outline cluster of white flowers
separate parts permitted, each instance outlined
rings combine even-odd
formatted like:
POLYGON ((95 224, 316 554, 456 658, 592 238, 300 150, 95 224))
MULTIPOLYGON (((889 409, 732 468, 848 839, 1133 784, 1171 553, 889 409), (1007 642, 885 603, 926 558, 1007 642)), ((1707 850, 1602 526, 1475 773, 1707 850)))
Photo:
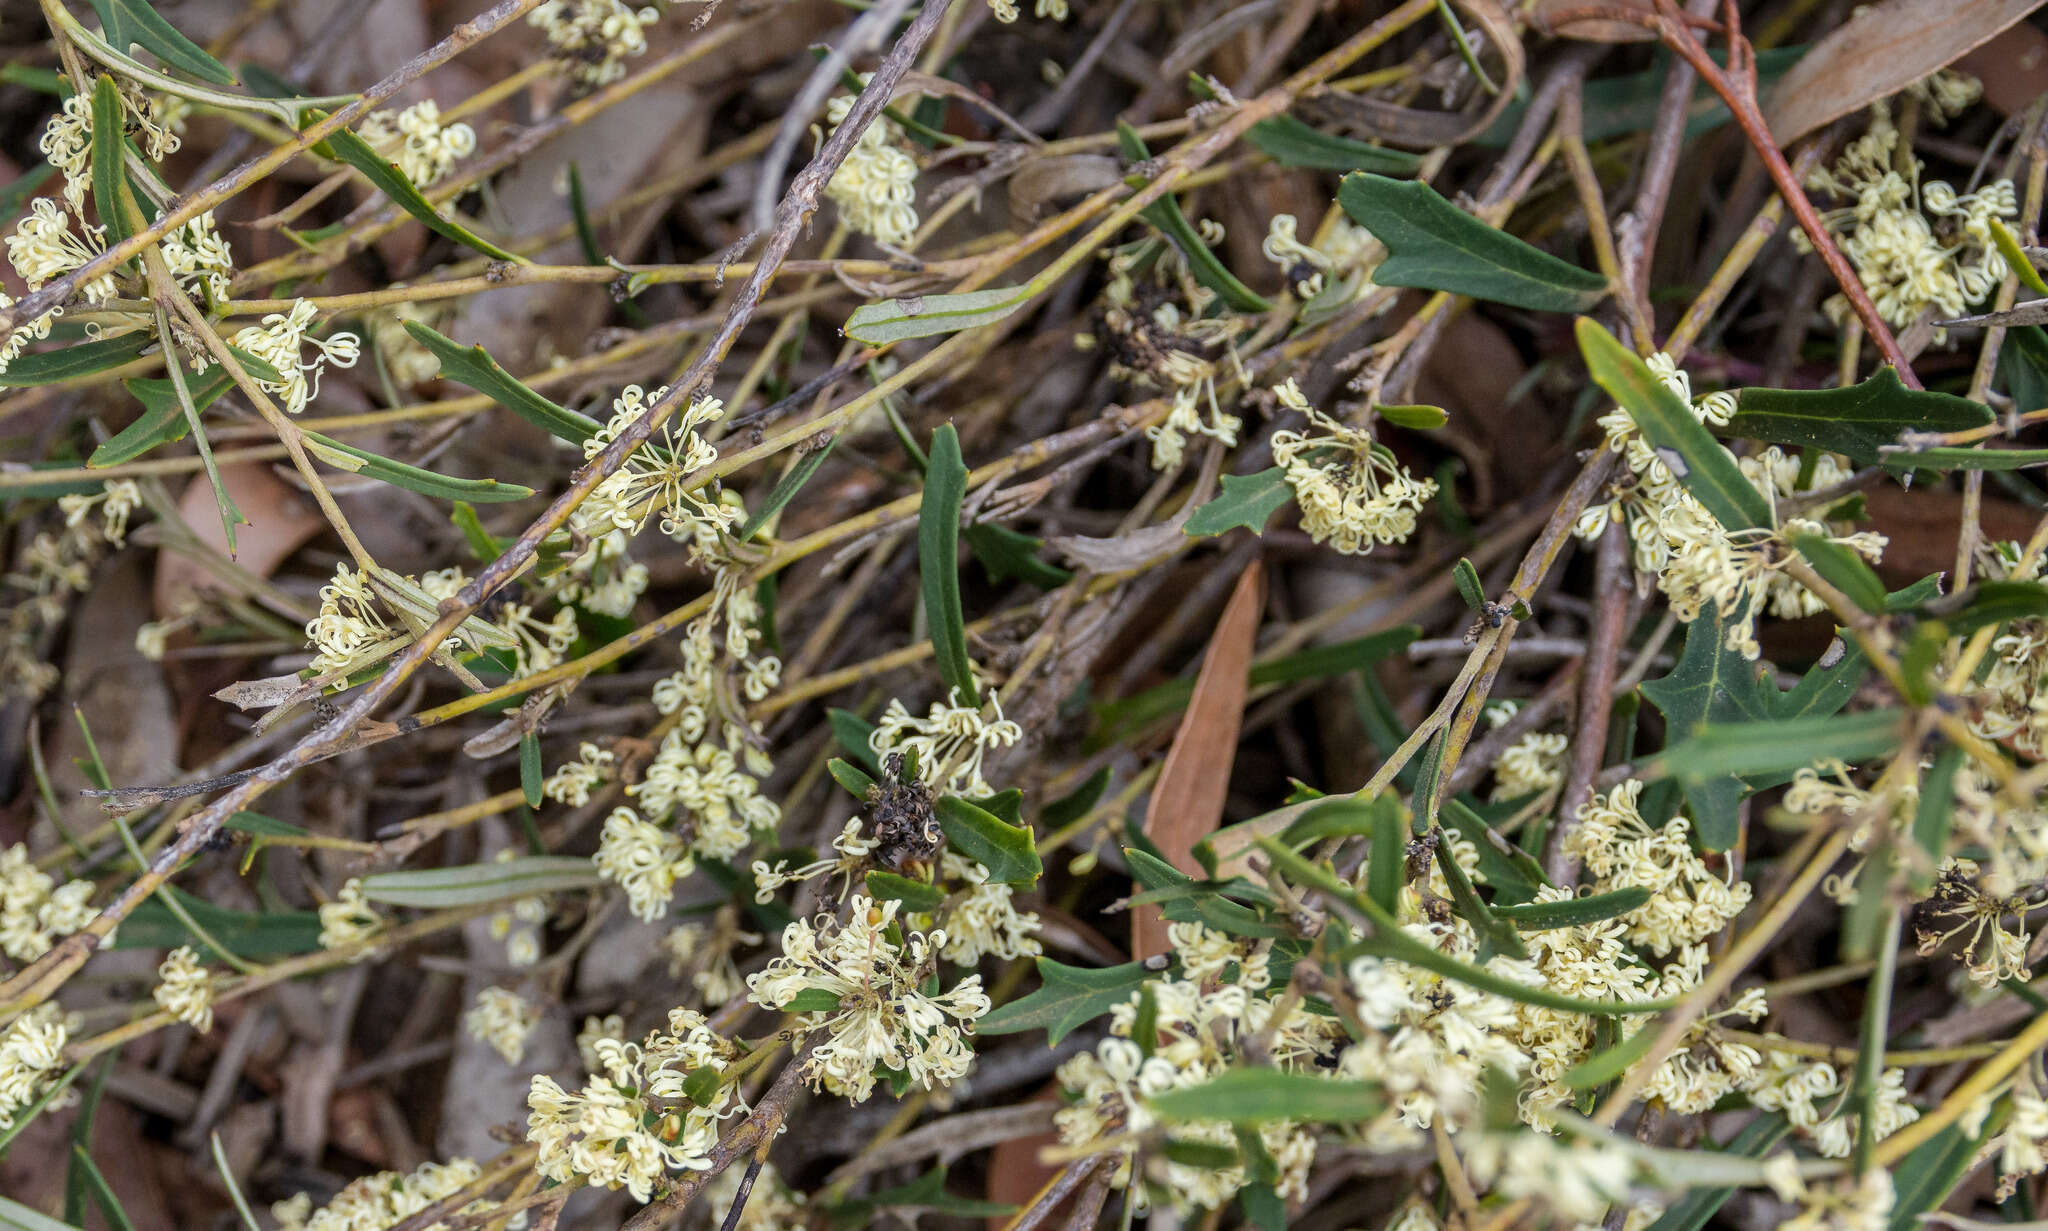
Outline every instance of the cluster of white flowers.
POLYGON ((547 798, 571 807, 581 807, 587 803, 592 789, 611 779, 615 772, 613 768, 614 753, 585 740, 579 745, 578 760, 566 762, 544 781, 542 791, 547 798))
MULTIPOLYGON (((228 299, 234 267, 232 255, 226 240, 218 233, 212 211, 207 211, 166 234, 160 245, 160 251, 174 280, 189 293, 217 302, 228 299)), ((194 368, 204 367, 205 355, 196 354, 190 357, 194 368)))
POLYGON ((0 952, 19 962, 33 961, 49 951, 56 938, 71 935, 88 925, 97 913, 90 903, 94 885, 88 880, 74 880, 59 886, 55 879, 36 867, 25 844, 18 843, 0 852, 0 952))
POLYGON ((948 851, 942 855, 940 872, 945 879, 964 886, 950 896, 943 918, 945 942, 940 952, 948 961, 969 967, 986 955, 1011 960, 1040 954, 1043 948, 1035 935, 1043 925, 1035 912, 1017 910, 1011 885, 990 881, 990 870, 982 864, 948 851))
POLYGON ((737 1056, 735 1046, 711 1029, 702 1015, 680 1007, 669 1012, 667 1030, 650 1033, 640 1045, 615 1037, 617 1019, 589 1023, 578 1040, 591 1074, 580 1091, 571 1093, 546 1074, 533 1077, 529 1092, 528 1139, 538 1147, 537 1169, 544 1178, 561 1184, 581 1175, 607 1189, 625 1188, 639 1202, 651 1200, 653 1186, 671 1171, 708 1169, 710 1152, 718 1142, 720 1121, 748 1111, 736 1085, 693 1090, 690 1078, 701 1072, 719 1073, 737 1056))
POLYGON ((593 861, 600 875, 616 883, 625 891, 632 914, 649 922, 662 918, 667 912, 675 881, 695 870, 694 857, 682 838, 673 832, 643 819, 632 807, 619 806, 607 816, 593 861))
POLYGON ((213 985, 211 977, 190 946, 181 946, 168 954, 157 970, 160 982, 153 990, 153 998, 161 1009, 201 1033, 210 1031, 213 1021, 213 985))
MULTIPOLYGON (((529 896, 514 900, 508 909, 493 913, 488 920, 489 932, 493 940, 506 944, 506 963, 515 968, 530 967, 538 962, 542 952, 541 927, 548 917, 547 899, 541 896, 529 896)), ((515 853, 508 849, 500 858, 512 858, 515 853)))
POLYGON ((456 161, 474 152, 477 138, 469 124, 457 122, 442 124, 438 105, 428 98, 397 112, 386 110, 373 112, 359 126, 359 135, 378 152, 397 164, 402 173, 418 187, 426 188, 446 177, 456 161))
POLYGON ((106 480, 98 493, 77 493, 61 496, 57 503, 64 516, 67 528, 77 528, 88 514, 97 508, 100 512, 100 532, 107 542, 116 547, 123 546, 130 517, 143 504, 141 491, 134 479, 106 480))
MULTIPOLYGON (((708 498, 694 490, 688 480, 717 459, 717 450, 701 431, 724 415, 724 404, 716 398, 698 398, 663 427, 660 444, 651 441, 635 450, 622 467, 598 485, 573 516, 571 525, 594 540, 619 529, 635 535, 659 512, 662 532, 680 541, 691 542, 731 529, 740 510, 719 500, 715 492, 708 498)), ((612 416, 584 445, 584 457, 592 459, 669 392, 665 385, 648 394, 640 385, 629 385, 614 399, 612 416)))
POLYGON ((686 970, 690 971, 690 983, 707 1006, 721 1006, 746 991, 746 986, 733 955, 739 946, 761 944, 763 935, 740 928, 738 908, 729 903, 719 907, 710 925, 681 925, 673 929, 663 938, 662 949, 667 956, 670 978, 679 978, 686 970))
POLYGON ((614 530, 594 539, 590 547, 564 569, 554 594, 560 602, 577 604, 595 613, 621 619, 629 617, 635 604, 646 589, 650 578, 646 565, 632 560, 629 554, 630 537, 625 530, 614 530))
MULTIPOLYGON (((1182 962, 1181 978, 1163 978, 1148 985, 1155 1009, 1153 1039, 1137 1039, 1138 997, 1111 1010, 1111 1038, 1061 1064, 1057 1078, 1072 1100, 1054 1115, 1062 1143, 1075 1147, 1123 1133, 1140 1134, 1157 1124, 1146 1100, 1166 1091, 1205 1084, 1241 1057, 1247 1040, 1267 1034, 1273 1062, 1294 1071, 1318 1073, 1343 1036, 1336 1020, 1295 1009, 1278 1018, 1283 1002, 1273 998, 1265 945, 1245 945, 1193 923, 1169 923, 1169 948, 1182 962)), ((1134 1203, 1141 1209, 1163 1196, 1177 1213, 1220 1208, 1249 1181, 1244 1164, 1215 1168, 1189 1165, 1161 1157, 1145 1159, 1152 1185, 1130 1185, 1140 1152, 1135 1142, 1123 1145, 1113 1184, 1132 1187, 1134 1203)), ((1283 1199, 1301 1199, 1315 1151, 1314 1137, 1295 1123, 1273 1120, 1260 1126, 1257 1138, 1280 1172, 1274 1188, 1283 1199)), ((1174 1126, 1175 1140, 1232 1145, 1238 1138, 1229 1122, 1198 1120, 1174 1126)))
MULTIPOLYGON (((323 948, 331 950, 359 944, 373 938, 385 928, 386 923, 364 896, 360 878, 350 878, 344 884, 334 900, 321 904, 318 910, 321 924, 320 942, 323 948)), ((360 961, 374 954, 375 948, 365 948, 352 959, 360 961)))
POLYGON ((1298 298, 1315 302, 1322 311, 1354 301, 1371 287, 1370 272, 1385 255, 1385 249, 1367 229, 1341 217, 1330 220, 1319 243, 1311 244, 1299 239, 1297 220, 1292 214, 1274 214, 1261 247, 1262 254, 1281 269, 1298 298))
POLYGON ((1493 766, 1494 782, 1491 797, 1496 800, 1518 799, 1556 788, 1562 781, 1561 761, 1568 746, 1567 737, 1560 733, 1544 733, 1530 732, 1504 750, 1493 766))
MULTIPOLYGON (((919 220, 915 206, 918 163, 897 133, 893 123, 878 115, 861 134, 826 188, 826 195, 835 203, 846 226, 895 248, 912 242, 919 220)), ((843 94, 827 102, 826 122, 835 130, 852 110, 856 96, 843 94)), ((872 74, 860 78, 865 88, 872 74)))
POLYGON ((1934 953, 1968 932, 1955 954, 1972 982, 1982 989, 1994 989, 2009 979, 2027 979, 2030 968, 2028 914, 2042 905, 2039 886, 2011 894, 1992 892, 1993 878, 1985 875, 1975 860, 1950 857, 1938 871, 1932 900, 1916 930, 1918 951, 1924 955, 1934 953), (1936 920, 1953 923, 1945 928, 1936 920))
MULTIPOLYGON (((75 271, 105 251, 104 228, 77 220, 77 230, 73 230, 73 217, 48 198, 35 198, 6 242, 10 262, 31 291, 38 290, 51 281, 75 271)), ((117 290, 111 271, 90 280, 78 288, 88 304, 98 306, 114 298, 117 290)))
MULTIPOLYGON (((1873 104, 1871 126, 1864 136, 1849 144, 1832 168, 1817 169, 1808 178, 1808 187, 1854 203, 1823 217, 1884 320, 1902 329, 1930 313, 1938 319, 1963 315, 1970 304, 1988 297, 2009 270, 1990 230, 1991 219, 2015 217, 2019 210, 2013 182, 1998 179, 1969 194, 1959 194, 1944 181, 1919 182, 1922 162, 1908 155, 1905 174, 1899 170, 1898 133, 1885 103, 1873 104)), ((1847 311, 1846 300, 1838 295, 1828 300, 1828 311, 1839 320, 1847 311)), ((1794 237, 1804 247, 1804 235, 1794 237)))
POLYGON ((915 755, 919 778, 941 793, 987 796, 994 792, 982 773, 984 758, 989 751, 1014 745, 1023 736, 1020 725, 1005 718, 996 692, 990 688, 981 707, 959 704, 958 689, 950 689, 945 700, 932 702, 923 718, 912 715, 899 699, 892 699, 869 738, 869 747, 881 758, 915 755))
POLYGON ((35 1102, 64 1066, 62 1053, 70 1032, 66 1018, 54 1003, 46 1003, 19 1016, 0 1033, 0 1131, 14 1127, 16 1113, 35 1102))
POLYGON ((1345 554, 1364 555, 1381 543, 1403 543, 1414 532, 1421 508, 1438 490, 1433 479, 1415 479, 1364 431, 1349 428, 1312 407, 1291 378, 1273 390, 1282 406, 1308 416, 1310 432, 1276 431, 1271 438, 1272 452, 1300 506, 1303 527, 1313 539, 1345 554))
POLYGON ((1764 1174, 1779 1199, 1798 1205, 1799 1213, 1791 1219, 1778 1224, 1780 1231, 1885 1231, 1890 1225, 1895 1196, 1890 1170, 1882 1167, 1868 1167, 1860 1177, 1845 1176, 1831 1183, 1810 1186, 1800 1174, 1796 1157, 1787 1151, 1765 1161, 1764 1174))
POLYGON ((991 1008, 977 974, 933 995, 923 990, 947 941, 943 933, 902 929, 900 944, 890 938, 901 904, 893 900, 878 902, 857 893, 849 903, 847 921, 796 919, 784 929, 781 954, 747 980, 751 1000, 769 1009, 782 1009, 808 992, 821 992, 838 1000, 835 1008, 798 1013, 799 1029, 812 1039, 804 1070, 812 1083, 859 1103, 872 1094, 878 1068, 901 1074, 912 1085, 932 1091, 967 1075, 975 1055, 967 1039, 974 1021, 991 1008))
MULTIPOLYGON (((482 1169, 472 1160, 457 1157, 446 1163, 427 1162, 409 1173, 385 1171, 356 1179, 343 1188, 325 1207, 315 1210, 310 1195, 303 1192, 270 1207, 280 1231, 385 1231, 443 1199, 453 1195, 480 1178, 482 1169)), ((494 1208, 496 1203, 482 1198, 463 1207, 462 1213, 478 1213, 494 1208)), ((441 1231, 447 1224, 436 1222, 428 1231, 441 1231)))
POLYGON ((1689 822, 1681 815, 1653 830, 1637 809, 1644 783, 1629 778, 1604 795, 1595 795, 1577 811, 1577 825, 1567 839, 1566 850, 1581 860, 1602 893, 1632 888, 1647 889, 1652 896, 1640 907, 1621 917, 1624 940, 1660 957, 1700 943, 1719 933, 1750 904, 1753 889, 1746 881, 1714 874, 1691 847, 1689 822))
POLYGON ((1463 1140, 1463 1159, 1472 1179, 1505 1199, 1529 1198, 1563 1219, 1594 1223, 1614 1204, 1625 1203, 1635 1166, 1627 1154, 1615 1146, 1589 1140, 1566 1143, 1542 1132, 1472 1133, 1463 1140))
POLYGON ((638 783, 625 788, 643 814, 652 817, 672 814, 685 819, 695 853, 722 860, 738 853, 751 841, 755 830, 773 830, 782 816, 778 805, 760 794, 758 784, 728 749, 687 739, 679 727, 668 732, 638 783))
POLYGON ((492 986, 482 989, 473 1005, 463 1016, 464 1028, 470 1036, 489 1045, 509 1064, 517 1065, 524 1057, 527 1037, 540 1020, 540 1008, 508 988, 492 986))
MULTIPOLYGON (((1846 1109, 1836 1096, 1843 1087, 1842 1075, 1833 1065, 1821 1060, 1807 1060, 1789 1053, 1775 1052, 1767 1058, 1748 1092, 1751 1102, 1759 1108, 1780 1113, 1827 1158, 1847 1158, 1852 1153, 1860 1124, 1860 1113, 1846 1109)), ((1919 1118, 1919 1111, 1906 1099, 1904 1070, 1890 1067, 1881 1073, 1871 1105, 1876 1139, 1881 1140, 1919 1118)))
MULTIPOLYGON (((1037 17, 1058 21, 1065 21, 1070 13, 1068 0, 1036 0, 1034 12, 1037 17)), ((992 14, 998 22, 1007 24, 1016 22, 1021 14, 1014 0, 987 0, 992 14)))
POLYGON ((528 17, 529 22, 543 30, 557 58, 568 66, 573 76, 586 86, 601 86, 624 76, 624 60, 643 54, 647 48, 645 28, 660 19, 660 10, 653 6, 635 7, 620 0, 545 0, 528 17))
MULTIPOLYGON (((2041 1093, 2040 1062, 2038 1057, 2021 1066, 2010 1091, 2010 1114, 2000 1138, 1999 1163, 2000 1183, 1996 1199, 2001 1202, 2012 1196, 2021 1182, 2048 1169, 2048 1100, 2041 1093)), ((1982 1108, 1987 1115, 1991 1104, 1986 1100, 1982 1108)))
POLYGON ((260 325, 240 329, 231 342, 274 368, 277 380, 255 376, 255 383, 266 391, 281 396, 285 412, 296 415, 304 411, 312 398, 317 396, 320 376, 328 362, 343 368, 353 367, 360 354, 360 338, 352 332, 336 331, 323 340, 306 336, 317 310, 309 300, 297 299, 287 313, 264 315, 260 325), (313 359, 302 358, 307 345, 314 349, 313 359))
POLYGON ((320 590, 321 608, 304 630, 316 653, 309 667, 316 675, 345 677, 382 659, 411 639, 409 634, 393 628, 383 615, 382 606, 372 589, 368 571, 356 571, 347 561, 339 562, 334 578, 320 590))

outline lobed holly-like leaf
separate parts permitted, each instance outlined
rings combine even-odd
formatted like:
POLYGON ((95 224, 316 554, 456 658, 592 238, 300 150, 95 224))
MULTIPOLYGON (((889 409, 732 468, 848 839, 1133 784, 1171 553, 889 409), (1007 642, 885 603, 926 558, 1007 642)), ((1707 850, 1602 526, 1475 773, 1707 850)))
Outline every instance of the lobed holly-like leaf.
POLYGON ((1129 1001, 1145 981, 1158 975, 1139 961, 1101 969, 1069 966, 1044 957, 1034 959, 1042 986, 1025 996, 998 1007, 977 1021, 976 1032, 982 1035, 1001 1035, 1041 1029, 1046 1030, 1049 1045, 1057 1045, 1068 1033, 1129 1001))
POLYGON ((1606 278, 1542 251, 1457 208, 1426 184, 1361 173, 1347 176, 1340 187, 1339 201, 1349 216, 1387 246, 1389 255, 1372 273, 1376 284, 1451 292, 1537 311, 1572 313, 1585 311, 1607 294, 1606 278))

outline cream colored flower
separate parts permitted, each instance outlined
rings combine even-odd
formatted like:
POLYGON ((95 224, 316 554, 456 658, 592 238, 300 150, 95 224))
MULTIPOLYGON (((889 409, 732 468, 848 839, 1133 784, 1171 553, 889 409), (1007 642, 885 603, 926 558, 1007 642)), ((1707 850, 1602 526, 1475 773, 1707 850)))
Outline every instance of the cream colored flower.
POLYGON ((200 1033, 210 1031, 213 1021, 213 988, 211 978, 198 959, 197 953, 190 946, 180 946, 167 956, 158 969, 160 982, 152 994, 159 1007, 200 1033))

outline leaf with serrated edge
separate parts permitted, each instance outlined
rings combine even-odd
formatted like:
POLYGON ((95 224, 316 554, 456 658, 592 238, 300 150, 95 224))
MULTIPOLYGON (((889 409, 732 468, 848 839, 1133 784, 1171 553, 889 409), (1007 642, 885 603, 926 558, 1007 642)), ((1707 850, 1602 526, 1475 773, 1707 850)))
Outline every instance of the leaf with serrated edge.
POLYGON ((1895 444, 1905 430, 1947 432, 1977 427, 1992 420, 1989 407, 1954 395, 1907 388, 1892 368, 1884 367, 1867 379, 1850 387, 1819 390, 1744 388, 1737 392, 1737 411, 1724 431, 1731 436, 1774 444, 1820 449, 1845 455, 1861 466, 1879 463, 1884 446, 1895 444))
POLYGON ((1045 1029, 1049 1045, 1057 1045, 1067 1034, 1128 1001, 1145 980, 1159 975, 1137 962, 1101 969, 1069 966, 1041 956, 1035 960, 1042 986, 1025 996, 998 1007, 977 1021, 976 1032, 982 1035, 998 1035, 1045 1029))
POLYGON ((1023 885, 1034 883, 1042 872, 1042 863, 1036 851, 1031 830, 1010 825, 986 810, 961 798, 946 796, 937 802, 938 818, 949 843, 956 852, 987 867, 993 882, 1023 885))
POLYGON ((148 0, 92 0, 93 9, 100 19, 107 42, 125 55, 132 46, 139 46, 153 55, 165 66, 220 85, 232 86, 238 84, 233 74, 216 59, 161 17, 148 0))
POLYGON ((1199 537, 1219 535, 1240 526, 1261 534, 1273 514, 1294 495, 1281 468, 1275 467, 1248 476, 1226 475, 1221 478, 1222 493, 1196 510, 1183 527, 1184 534, 1199 537))
POLYGON ((1582 312, 1606 295, 1607 279, 1533 247, 1455 207, 1428 185, 1361 173, 1345 177, 1338 198, 1348 215, 1388 247, 1389 256, 1372 272, 1375 284, 1445 291, 1539 311, 1582 312))

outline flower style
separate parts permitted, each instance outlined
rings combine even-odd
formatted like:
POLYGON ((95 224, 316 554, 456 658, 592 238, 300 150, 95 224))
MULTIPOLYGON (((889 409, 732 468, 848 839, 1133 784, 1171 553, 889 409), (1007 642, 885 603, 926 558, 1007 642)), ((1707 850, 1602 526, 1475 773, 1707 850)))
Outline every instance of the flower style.
POLYGON ((607 1189, 625 1188, 638 1202, 650 1201, 654 1184, 672 1171, 708 1169, 722 1120, 748 1110, 736 1086, 715 1087, 702 1104, 685 1091, 693 1073, 722 1071, 734 1056, 734 1046, 711 1029, 702 1015, 679 1007, 670 1011, 667 1030, 650 1033, 641 1044, 627 1043, 604 1030, 586 1030, 578 1043, 588 1042, 592 1073, 579 1092, 570 1093, 548 1075, 533 1076, 528 1097, 528 1139, 538 1146, 537 1169, 544 1178, 563 1184, 581 1175, 607 1189))
POLYGON ((14 1127, 16 1113, 35 1102, 64 1066, 62 1052, 70 1032, 63 1016, 54 1003, 45 1003, 15 1019, 0 1034, 0 1131, 14 1127))
MULTIPOLYGON (((689 479, 717 460, 717 449, 701 435, 701 429, 723 417, 723 403, 716 398, 698 398, 662 429, 662 445, 647 444, 636 449, 619 470, 598 485, 571 521, 575 527, 594 538, 618 529, 636 535, 658 511, 662 532, 681 541, 694 541, 729 530, 738 517, 738 510, 694 491, 689 479)), ((628 385, 613 402, 614 412, 606 424, 583 445, 586 458, 594 457, 668 393, 666 385, 649 394, 637 385, 628 385)))
MULTIPOLYGON (((73 272, 104 252, 104 229, 80 222, 78 232, 72 231, 72 218, 49 198, 35 198, 17 226, 15 233, 6 239, 9 260, 31 291, 40 289, 50 281, 73 272)), ((79 288, 88 303, 97 306, 115 297, 116 287, 112 273, 101 274, 79 288)))
POLYGON ((300 414, 318 392, 319 379, 328 362, 343 368, 352 367, 360 355, 360 338, 352 332, 336 331, 324 340, 306 337, 317 309, 309 300, 297 299, 288 313, 264 315, 261 325, 245 328, 234 335, 233 344, 271 365, 278 379, 255 378, 258 387, 281 396, 286 413, 300 414), (312 360, 303 360, 303 347, 310 345, 316 353, 312 360))
POLYGON ((646 816, 657 817, 675 813, 687 819, 693 852, 722 860, 742 851, 756 831, 773 829, 782 817, 779 806, 759 793, 758 781, 744 770, 730 751, 705 743, 687 741, 680 730, 671 729, 639 782, 625 788, 646 816))
POLYGON ((381 154, 395 162, 403 174, 422 190, 444 179, 457 160, 474 152, 476 145, 475 131, 464 122, 442 124, 437 103, 428 98, 397 112, 386 110, 374 112, 359 126, 359 135, 381 154))
POLYGON ((986 796, 994 792, 982 774, 984 756, 991 750, 1014 745, 1022 736, 1021 726, 1003 716, 1000 701, 991 689, 982 707, 960 704, 958 690, 950 689, 946 700, 932 702, 924 719, 913 716, 899 699, 892 699, 868 740, 877 757, 915 754, 920 778, 941 793, 986 796))
POLYGON ((1495 762, 1492 798, 1499 800, 1518 799, 1552 789, 1562 783, 1561 759, 1569 743, 1563 734, 1531 732, 1505 750, 1495 762))
POLYGON ((1271 438, 1273 452, 1302 511, 1302 525, 1316 543, 1328 543, 1342 554, 1365 555, 1380 543, 1403 543, 1415 530, 1421 507, 1438 491, 1434 480, 1414 478, 1365 432, 1349 428, 1312 407, 1292 379, 1273 389, 1283 407, 1306 415, 1314 432, 1276 431, 1271 438))
POLYGON ((1041 954, 1043 948, 1035 935, 1043 925, 1035 912, 1017 911, 1011 886, 991 881, 988 867, 949 851, 941 857, 941 873, 949 880, 963 883, 968 887, 952 895, 944 917, 945 944, 940 952, 947 960, 967 968, 987 955, 1009 960, 1041 954))
POLYGON ((30 962, 48 952, 57 937, 70 935, 84 928, 97 914, 89 903, 93 888, 91 880, 75 880, 58 887, 56 880, 36 867, 25 844, 16 844, 0 852, 0 952, 19 962, 30 962))
POLYGON ((803 1063, 811 1083, 860 1103, 873 1092, 877 1067, 903 1074, 911 1084, 931 1091, 966 1076, 975 1056, 967 1040, 974 1020, 991 1008, 977 975, 969 975, 942 993, 928 994, 922 988, 946 942, 943 932, 904 929, 900 945, 887 936, 902 904, 893 900, 878 903, 858 893, 850 900, 848 922, 795 920, 783 932, 781 954, 747 980, 752 1001, 770 1009, 783 1009, 813 991, 838 999, 836 1008, 799 1013, 800 1029, 814 1040, 803 1063))
POLYGON ((197 953, 190 946, 181 946, 169 953, 158 969, 160 982, 151 994, 159 1007, 200 1033, 210 1031, 213 1021, 213 988, 210 976, 198 959, 197 953))
POLYGON ((64 513, 67 527, 77 527, 96 506, 101 512, 101 533, 108 542, 116 547, 123 546, 130 516, 142 503, 141 490, 134 480, 106 480, 98 494, 80 493, 59 497, 59 509, 64 513))
POLYGON ((469 1035, 491 1046, 509 1064, 516 1065, 523 1059, 527 1037, 540 1021, 539 1007, 509 989, 501 987, 483 988, 463 1019, 464 1028, 469 1035))
POLYGON ((615 772, 611 767, 614 760, 614 753, 585 740, 579 747, 578 760, 565 763, 543 783, 542 791, 546 797, 571 807, 581 807, 587 803, 592 789, 611 778, 615 772))
POLYGON ((593 861, 600 875, 619 884, 626 893, 631 914, 650 923, 665 916, 676 880, 694 870, 694 858, 679 836, 645 820, 631 807, 619 806, 608 815, 593 861))
MULTIPOLYGON (((344 884, 334 900, 318 907, 321 925, 320 942, 323 948, 331 950, 360 944, 375 937, 387 925, 364 896, 360 878, 350 878, 344 884)), ((351 960, 360 961, 375 954, 374 948, 364 947, 351 960)))
MULTIPOLYGON (((878 115, 861 134, 826 188, 826 195, 835 203, 846 226, 889 246, 902 247, 912 242, 919 220, 914 206, 919 168, 915 159, 897 137, 893 123, 878 115)), ((857 96, 844 94, 828 101, 826 119, 835 130, 848 117, 857 96)), ((864 87, 871 78, 871 73, 860 78, 864 87)))

